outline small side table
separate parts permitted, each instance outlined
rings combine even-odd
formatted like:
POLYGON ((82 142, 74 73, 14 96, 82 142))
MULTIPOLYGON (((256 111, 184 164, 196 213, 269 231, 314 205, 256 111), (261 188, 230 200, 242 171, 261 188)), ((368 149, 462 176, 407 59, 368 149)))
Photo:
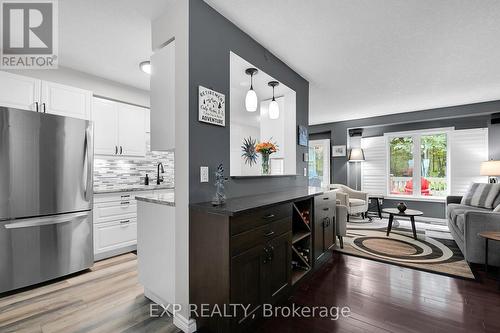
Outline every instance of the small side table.
POLYGON ((500 232, 490 231, 484 231, 486 232, 482 232, 478 233, 478 236, 484 238, 485 240, 485 270, 487 274, 488 272, 488 244, 489 240, 496 241, 500 241, 500 232))
POLYGON ((423 215, 423 212, 416 210, 408 209, 404 211, 406 212, 400 212, 398 209, 394 208, 387 208, 382 211, 390 215, 389 216, 389 220, 387 230, 387 235, 388 237, 390 233, 392 228, 394 217, 395 216, 404 217, 408 217, 410 220, 412 228, 413 233, 413 237, 416 241, 417 237, 417 236, 415 224, 415 216, 419 216, 423 215))
POLYGON ((368 211, 367 213, 370 213, 377 214, 380 219, 382 219, 382 206, 381 208, 380 200, 383 200, 385 196, 381 195, 369 195, 369 201, 376 200, 377 212, 368 211))

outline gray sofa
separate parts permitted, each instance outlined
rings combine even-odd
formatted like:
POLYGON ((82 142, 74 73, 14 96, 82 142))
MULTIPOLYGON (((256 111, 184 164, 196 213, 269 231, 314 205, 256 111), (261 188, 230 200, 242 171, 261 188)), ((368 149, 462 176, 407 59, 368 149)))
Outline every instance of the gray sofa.
MULTIPOLYGON (((485 258, 485 240, 477 235, 483 231, 500 231, 500 213, 493 212, 493 210, 469 206, 461 204, 462 196, 448 196, 446 203, 446 216, 451 234, 464 255, 465 259, 469 262, 474 263, 484 264, 485 258)), ((489 241, 489 254, 488 263, 491 265, 500 266, 500 246, 499 242, 489 241)))

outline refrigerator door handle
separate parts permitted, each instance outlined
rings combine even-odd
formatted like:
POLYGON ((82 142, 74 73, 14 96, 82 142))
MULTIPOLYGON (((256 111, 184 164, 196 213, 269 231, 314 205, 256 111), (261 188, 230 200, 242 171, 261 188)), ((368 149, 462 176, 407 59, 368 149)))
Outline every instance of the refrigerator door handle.
POLYGON ((93 192, 92 187, 92 167, 90 161, 92 161, 92 157, 90 156, 91 152, 92 142, 91 129, 90 127, 86 129, 85 136, 85 151, 86 157, 85 155, 84 161, 86 170, 85 175, 84 196, 86 200, 90 200, 90 197, 93 192))
POLYGON ((79 219, 83 218, 88 217, 89 211, 85 212, 70 214, 50 216, 45 217, 35 218, 20 219, 13 223, 7 224, 5 226, 6 229, 16 229, 30 227, 36 227, 45 225, 49 225, 65 223, 73 221, 79 219))

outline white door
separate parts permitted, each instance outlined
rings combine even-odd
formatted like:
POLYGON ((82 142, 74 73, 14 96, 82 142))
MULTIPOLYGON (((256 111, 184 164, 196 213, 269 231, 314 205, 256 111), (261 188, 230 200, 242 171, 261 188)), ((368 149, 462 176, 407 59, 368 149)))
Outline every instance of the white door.
POLYGON ((326 187, 330 182, 330 139, 324 139, 322 140, 309 140, 309 185, 316 187, 326 187))
POLYGON ((118 121, 119 155, 134 156, 145 156, 146 148, 146 144, 145 121, 146 117, 144 108, 120 103, 118 103, 118 121))
POLYGON ((37 79, 9 73, 8 72, 0 71, 0 106, 36 111, 40 95, 40 87, 41 81, 37 79))
POLYGON ((92 92, 85 90, 60 84, 46 81, 42 81, 42 96, 41 100, 42 104, 42 110, 48 113, 71 117, 90 120, 91 119, 92 101, 92 92))
POLYGON ((116 102, 98 98, 93 98, 93 110, 94 132, 94 154, 112 155, 116 155, 119 153, 118 132, 118 107, 116 102))

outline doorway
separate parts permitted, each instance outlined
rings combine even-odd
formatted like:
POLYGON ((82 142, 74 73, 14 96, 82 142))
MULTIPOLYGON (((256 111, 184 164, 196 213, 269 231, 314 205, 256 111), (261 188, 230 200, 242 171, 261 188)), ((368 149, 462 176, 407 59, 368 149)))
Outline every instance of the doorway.
POLYGON ((309 140, 309 186, 318 187, 326 187, 330 182, 330 139, 319 139, 317 140, 309 140))

